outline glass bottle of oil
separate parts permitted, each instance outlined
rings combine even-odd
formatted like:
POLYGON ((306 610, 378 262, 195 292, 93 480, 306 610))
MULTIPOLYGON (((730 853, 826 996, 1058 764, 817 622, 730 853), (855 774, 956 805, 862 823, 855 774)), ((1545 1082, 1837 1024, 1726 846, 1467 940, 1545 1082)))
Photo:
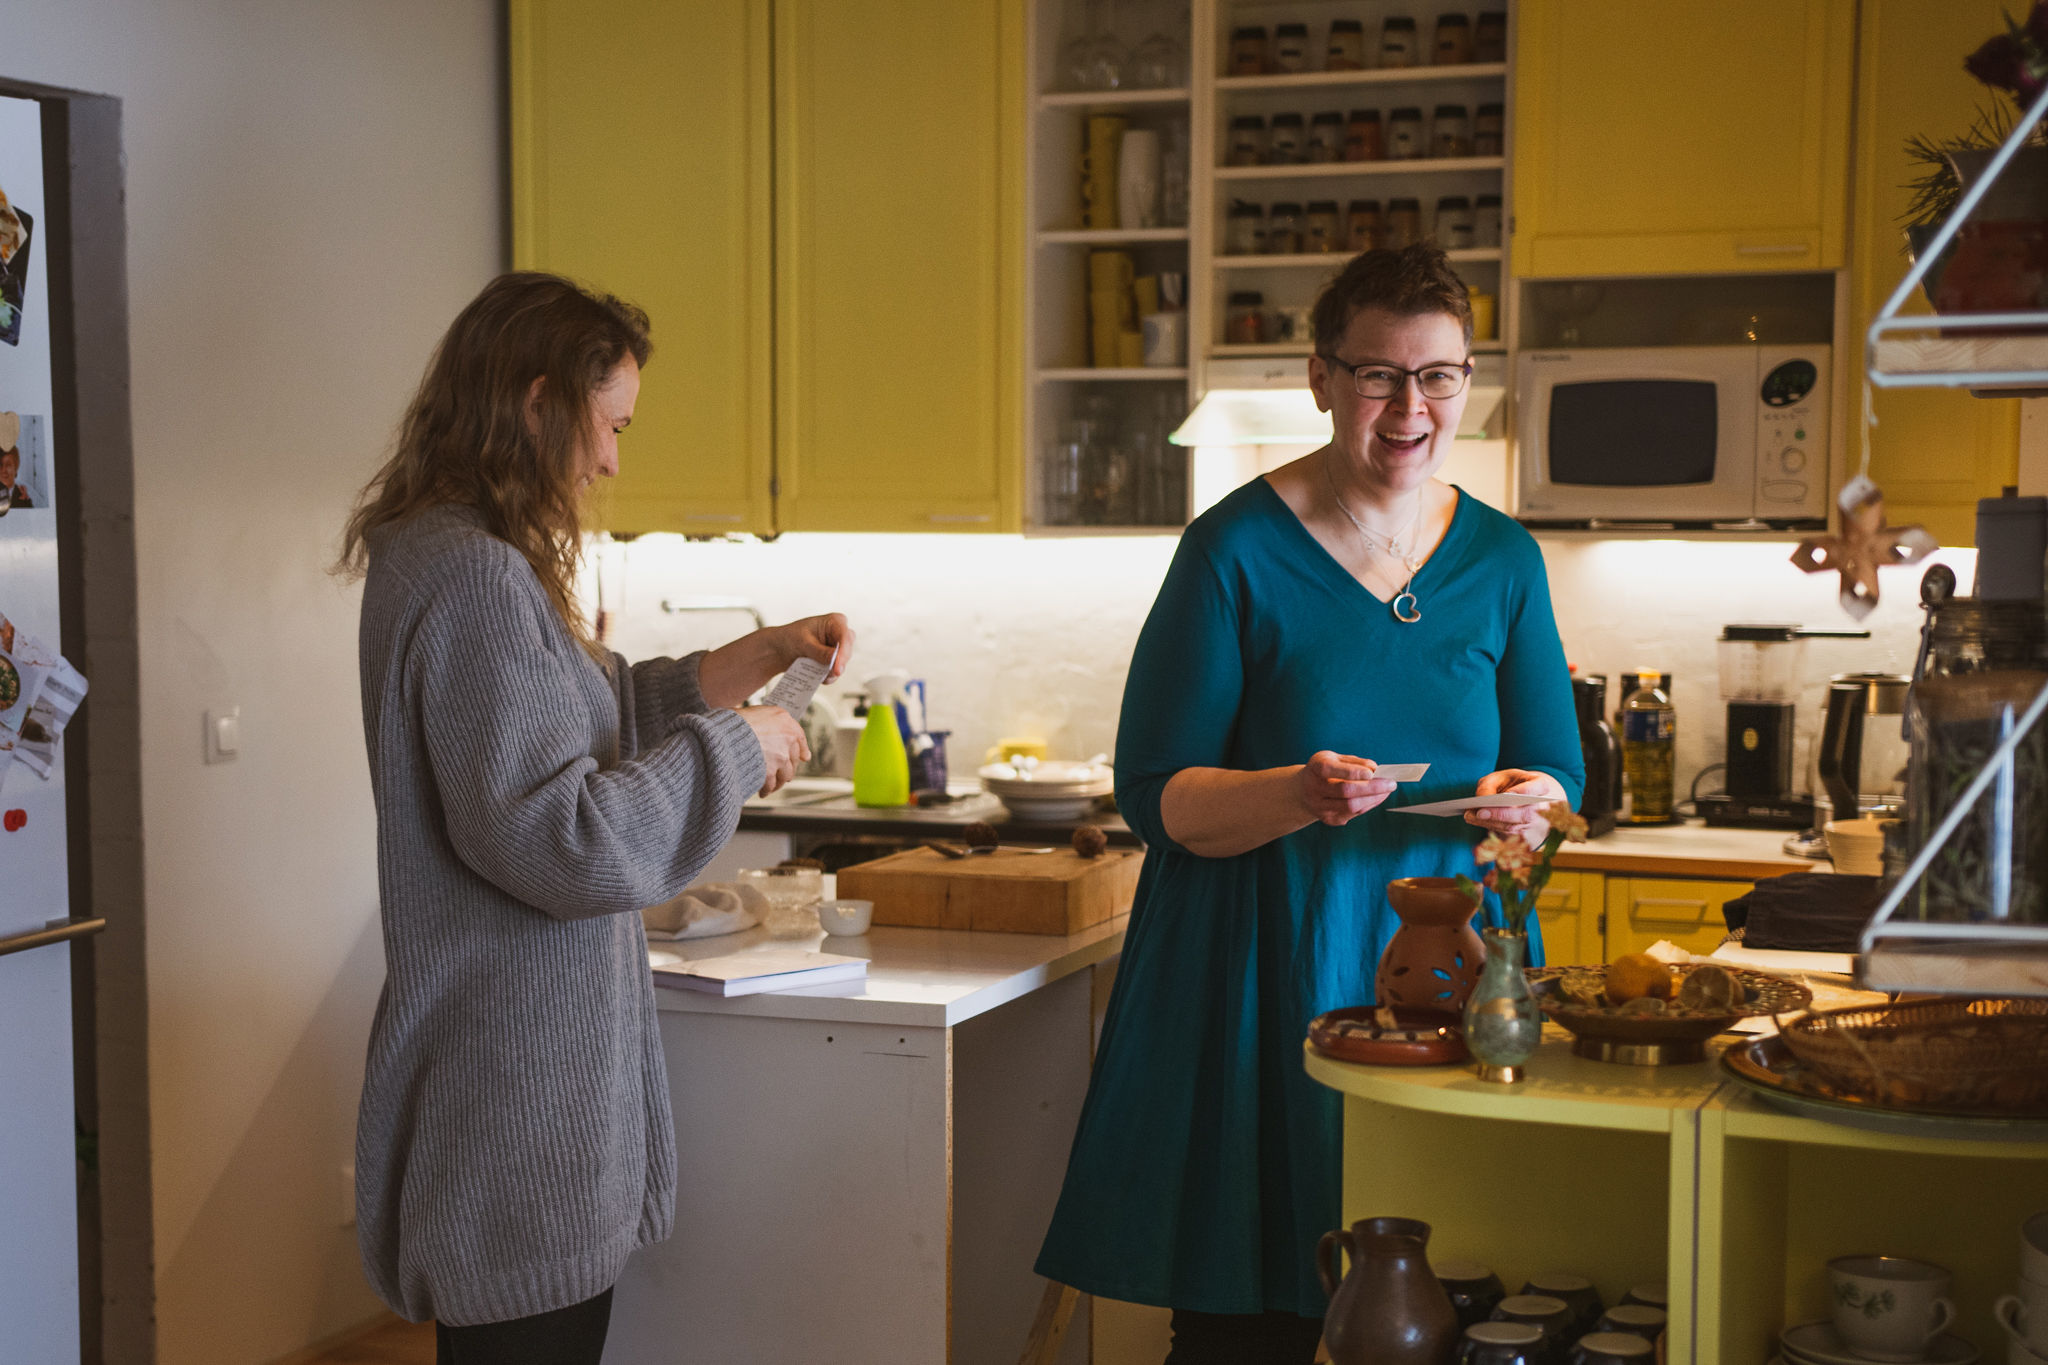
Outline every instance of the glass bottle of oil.
POLYGON ((1666 693, 1660 689, 1661 673, 1656 669, 1637 670, 1636 687, 1623 703, 1621 744, 1629 792, 1628 810, 1624 821, 1633 824, 1661 824, 1674 820, 1675 709, 1666 693))

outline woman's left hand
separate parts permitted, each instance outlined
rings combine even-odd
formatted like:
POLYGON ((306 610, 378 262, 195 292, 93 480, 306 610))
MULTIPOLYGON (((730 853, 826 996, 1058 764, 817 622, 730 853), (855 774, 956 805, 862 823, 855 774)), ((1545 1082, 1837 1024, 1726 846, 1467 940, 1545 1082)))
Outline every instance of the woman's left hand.
MULTIPOLYGON (((1525 805, 1519 806, 1476 808, 1465 813, 1466 822, 1502 835, 1520 835, 1531 848, 1537 847, 1549 833, 1549 823, 1541 814, 1545 806, 1525 805)), ((1565 790, 1557 779, 1545 773, 1516 769, 1504 769, 1485 775, 1477 784, 1476 795, 1485 796, 1508 792, 1552 795, 1561 801, 1566 798, 1565 790)))
POLYGON ((836 681, 845 671, 851 658, 855 637, 846 617, 838 612, 801 619, 776 628, 772 632, 782 656, 781 666, 785 669, 797 659, 806 657, 830 663, 831 667, 824 682, 836 681))

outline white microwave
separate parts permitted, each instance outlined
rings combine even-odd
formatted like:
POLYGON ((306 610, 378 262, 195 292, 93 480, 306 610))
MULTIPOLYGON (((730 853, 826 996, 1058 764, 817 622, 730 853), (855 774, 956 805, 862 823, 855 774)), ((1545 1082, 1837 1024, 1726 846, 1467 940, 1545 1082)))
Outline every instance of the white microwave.
POLYGON ((1698 528, 1825 524, 1831 348, 1825 345, 1738 345, 1524 352, 1518 360, 1514 510, 1518 519, 1537 525, 1642 524, 1698 528))

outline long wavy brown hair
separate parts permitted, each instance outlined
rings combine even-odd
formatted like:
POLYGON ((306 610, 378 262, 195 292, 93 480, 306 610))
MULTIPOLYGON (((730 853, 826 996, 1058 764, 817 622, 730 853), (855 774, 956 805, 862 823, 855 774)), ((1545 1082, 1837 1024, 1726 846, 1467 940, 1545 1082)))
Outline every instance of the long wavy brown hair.
POLYGON ((652 352, 648 318, 638 307, 609 295, 592 293, 561 277, 539 272, 511 272, 495 278, 458 315, 438 345, 398 430, 394 453, 361 492, 345 527, 338 572, 352 578, 367 572, 371 533, 437 506, 456 504, 476 509, 489 533, 511 544, 526 559, 570 632, 602 665, 608 657, 591 634, 573 590, 583 544, 580 478, 588 458, 586 443, 594 425, 593 396, 628 354, 644 367, 652 352), (541 379, 535 423, 528 420, 529 393, 541 379))

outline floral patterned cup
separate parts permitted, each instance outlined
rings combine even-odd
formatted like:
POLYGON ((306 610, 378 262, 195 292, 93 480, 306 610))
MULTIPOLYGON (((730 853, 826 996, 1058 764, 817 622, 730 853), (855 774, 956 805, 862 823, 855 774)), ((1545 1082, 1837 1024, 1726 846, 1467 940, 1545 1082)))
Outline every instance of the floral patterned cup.
POLYGON ((1947 1295, 1952 1279, 1948 1270, 1930 1263, 1888 1256, 1848 1256, 1828 1262, 1834 1324, 1844 1343, 1856 1354, 1875 1361, 1912 1362, 1924 1360, 1927 1346, 1951 1325, 1956 1311, 1947 1295))

